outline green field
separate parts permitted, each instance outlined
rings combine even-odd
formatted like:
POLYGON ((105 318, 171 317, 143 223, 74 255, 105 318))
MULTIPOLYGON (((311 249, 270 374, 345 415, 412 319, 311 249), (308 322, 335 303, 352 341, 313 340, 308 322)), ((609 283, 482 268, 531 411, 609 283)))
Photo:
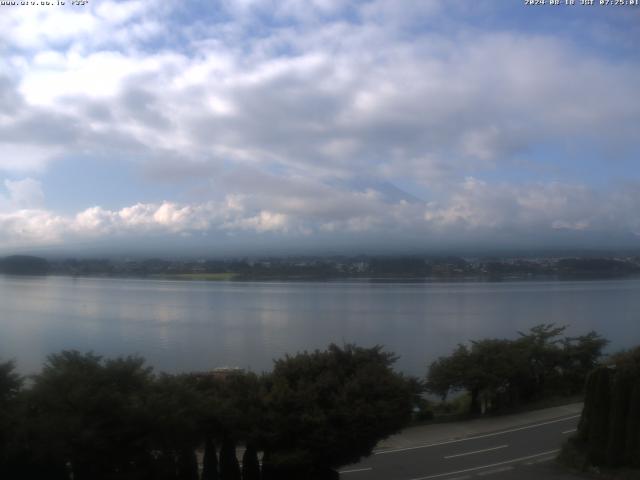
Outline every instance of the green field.
POLYGON ((184 273, 182 274, 170 274, 156 275, 153 277, 157 278, 175 280, 194 280, 215 281, 219 281, 230 280, 237 276, 233 273, 184 273))

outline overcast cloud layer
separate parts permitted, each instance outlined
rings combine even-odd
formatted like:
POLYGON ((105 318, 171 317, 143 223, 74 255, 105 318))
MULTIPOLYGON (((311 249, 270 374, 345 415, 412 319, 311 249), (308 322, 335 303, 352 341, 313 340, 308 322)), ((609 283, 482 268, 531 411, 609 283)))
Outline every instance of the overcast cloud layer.
POLYGON ((636 246, 640 235, 640 93, 640 65, 636 48, 640 35, 640 8, 568 7, 533 9, 517 2, 489 1, 466 2, 432 1, 260 0, 165 2, 159 0, 93 1, 83 6, 0 6, 0 248, 3 252, 114 241, 136 248, 169 242, 178 254, 181 246, 214 253, 239 245, 249 254, 270 243, 285 252, 301 244, 309 249, 350 244, 364 249, 465 247, 636 246))

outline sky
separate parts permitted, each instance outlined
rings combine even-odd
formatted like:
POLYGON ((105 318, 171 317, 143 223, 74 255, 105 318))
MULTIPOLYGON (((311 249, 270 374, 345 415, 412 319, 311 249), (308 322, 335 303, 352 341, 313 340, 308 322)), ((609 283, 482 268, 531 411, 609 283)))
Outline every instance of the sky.
POLYGON ((90 0, 84 4, 53 1, 0 6, 0 252, 119 253, 189 255, 350 252, 409 252, 454 249, 634 248, 640 246, 640 7, 609 5, 524 5, 524 1, 386 0, 182 0, 90 0))

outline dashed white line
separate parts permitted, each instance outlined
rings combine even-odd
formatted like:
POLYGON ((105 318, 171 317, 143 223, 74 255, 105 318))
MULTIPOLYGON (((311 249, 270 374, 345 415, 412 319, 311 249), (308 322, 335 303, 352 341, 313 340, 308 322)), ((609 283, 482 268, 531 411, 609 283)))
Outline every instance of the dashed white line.
POLYGON ((555 459, 555 456, 551 456, 551 457, 544 458, 528 462, 524 463, 524 465, 532 465, 546 462, 551 461, 555 459))
POLYGON ((570 429, 572 430, 563 431, 562 434, 564 435, 576 432, 578 430, 576 429, 570 429))
POLYGON ((448 459, 455 458, 470 455, 487 452, 501 449, 506 448, 509 446, 507 445, 501 445, 495 447, 479 450, 457 454, 446 456, 443 458, 448 459))
POLYGON ((503 472, 512 470, 515 468, 512 466, 505 466, 507 467, 503 467, 483 472, 478 473, 477 475, 480 476, 484 476, 503 472))
POLYGON ((496 436, 505 434, 534 428, 579 418, 582 415, 575 415, 568 417, 549 421, 537 424, 525 426, 503 431, 486 434, 465 438, 415 446, 374 452, 374 455, 380 455, 413 450, 451 444, 496 436))
POLYGON ((353 469, 349 470, 344 470, 338 472, 341 474, 355 473, 360 472, 369 471, 373 470, 372 467, 366 467, 368 468, 353 469))
POLYGON ((523 461, 547 455, 550 455, 559 452, 559 448, 555 450, 543 452, 536 454, 518 458, 505 461, 477 467, 470 468, 462 470, 438 474, 421 477, 417 477, 410 480, 426 480, 460 474, 500 466, 523 461))

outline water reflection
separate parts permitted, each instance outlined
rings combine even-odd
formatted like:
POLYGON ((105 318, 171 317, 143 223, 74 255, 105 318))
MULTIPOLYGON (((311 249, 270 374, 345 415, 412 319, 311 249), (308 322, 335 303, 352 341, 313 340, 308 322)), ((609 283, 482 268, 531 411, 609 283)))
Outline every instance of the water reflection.
POLYGON ((627 347, 640 342, 640 280, 567 282, 439 283, 393 283, 341 282, 331 283, 189 282, 51 277, 0 277, 0 357, 17 359, 22 372, 36 371, 47 354, 66 348, 94 351, 106 355, 141 353, 159 370, 175 371, 210 368, 223 365, 235 365, 259 371, 270 368, 272 360, 288 352, 324 347, 331 342, 354 342, 366 346, 381 344, 401 355, 398 367, 409 373, 423 374, 429 361, 447 352, 459 342, 487 336, 512 337, 538 323, 551 322, 570 325, 569 334, 582 334, 594 328, 612 341, 612 348, 627 347))

